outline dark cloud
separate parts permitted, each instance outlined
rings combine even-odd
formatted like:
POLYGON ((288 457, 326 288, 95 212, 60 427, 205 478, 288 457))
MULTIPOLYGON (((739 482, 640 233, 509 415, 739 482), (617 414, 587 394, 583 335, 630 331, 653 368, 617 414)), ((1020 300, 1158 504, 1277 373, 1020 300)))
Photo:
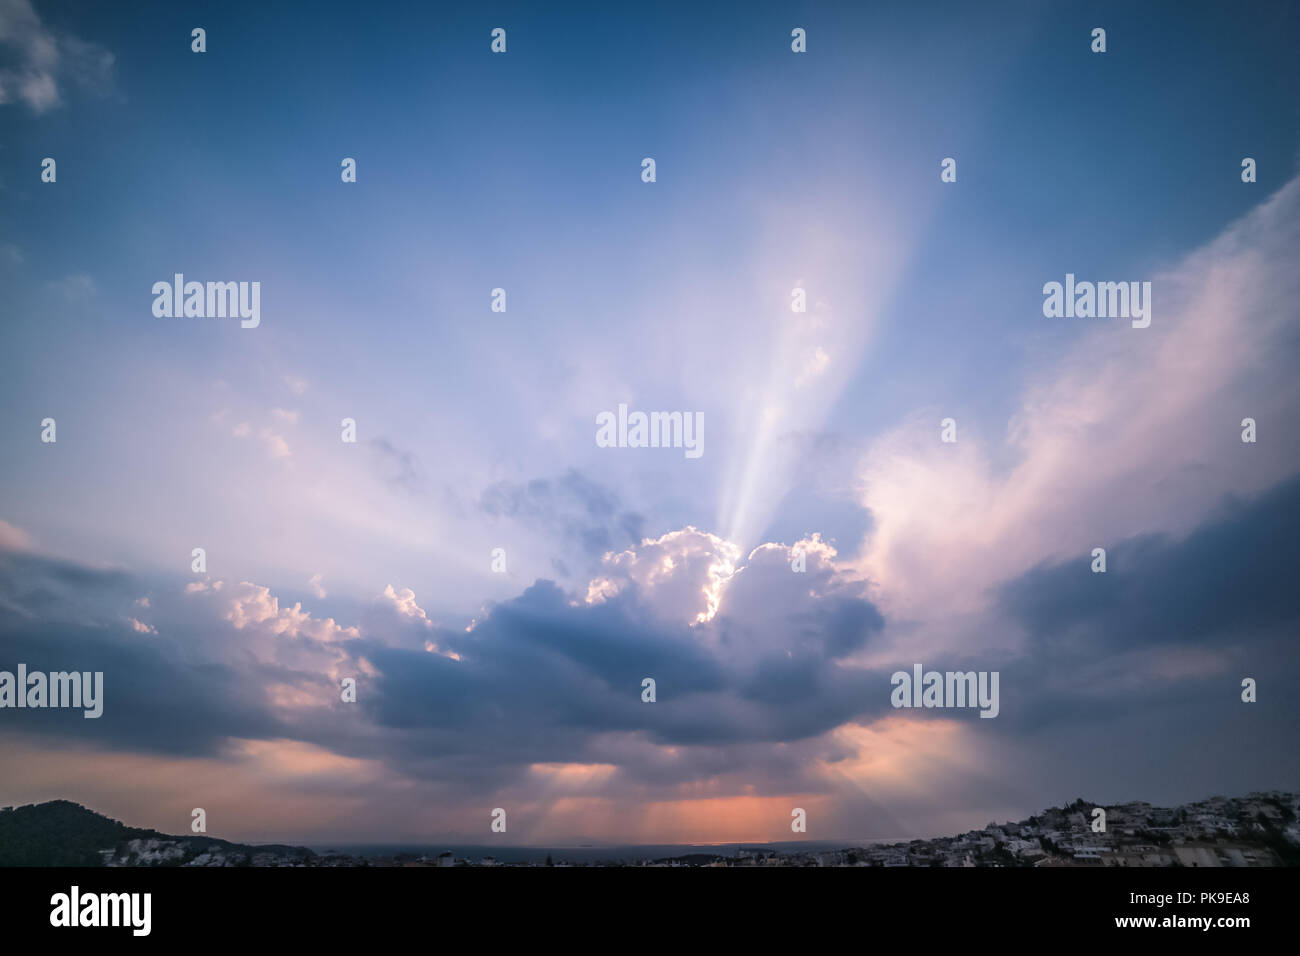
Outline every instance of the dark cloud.
POLYGON ((1188 645, 1230 638, 1300 618, 1300 552, 1295 543, 1300 535, 1300 475, 1249 501, 1230 501, 1220 514, 1181 541, 1162 535, 1145 535, 1107 546, 1107 573, 1091 573, 1089 554, 1074 561, 1036 568, 1001 589, 1000 606, 1028 632, 1033 643, 1044 649, 1066 650, 1071 646, 1086 654, 1164 644, 1188 645))
POLYGON ((302 625, 285 609, 270 617, 273 596, 247 584, 183 595, 183 582, 144 582, 120 571, 95 571, 35 556, 10 554, 0 578, 0 643, 5 667, 22 660, 35 670, 103 670, 106 711, 97 721, 57 711, 9 712, 10 725, 25 731, 82 738, 109 749, 203 756, 217 754, 228 738, 304 740, 346 755, 384 760, 398 774, 432 780, 456 779, 458 789, 498 786, 538 762, 603 761, 616 763, 633 778, 651 777, 666 785, 745 758, 756 781, 776 772, 759 759, 763 746, 815 736, 886 702, 885 678, 835 664, 884 626, 872 604, 843 595, 815 599, 807 585, 827 585, 829 573, 814 560, 796 583, 782 555, 765 555, 736 580, 738 601, 766 594, 771 604, 748 621, 719 616, 694 625, 649 613, 644 592, 631 582, 599 604, 582 603, 550 581, 539 581, 512 600, 491 607, 470 631, 442 628, 382 597, 363 614, 360 637, 318 620, 302 625), (359 705, 339 707, 331 668, 359 676, 359 705), (83 620, 70 622, 68 608, 49 597, 73 586, 80 592, 83 620), (653 745, 689 745, 699 751, 664 768, 653 745), (292 688, 319 704, 276 707, 275 688, 292 688), (656 680, 658 701, 651 706, 640 700, 643 677, 656 680), (229 608, 236 599, 245 602, 246 627, 234 627, 229 608), (137 632, 126 614, 145 616, 158 634, 137 632), (146 591, 155 595, 146 613, 134 601, 146 591), (610 751, 610 735, 623 735, 624 745, 610 751), (426 639, 443 653, 424 650, 426 639))
POLYGON ((1125 716, 1132 735, 1144 735, 1144 727, 1165 725, 1173 712, 1198 725, 1208 720, 1213 728, 1238 726, 1244 706, 1261 718, 1255 732, 1272 735, 1277 731, 1277 688, 1295 677, 1297 626, 1300 622, 1300 556, 1294 544, 1300 529, 1300 479, 1297 475, 1253 499, 1227 501, 1218 514, 1181 540, 1164 535, 1143 535, 1107 546, 1107 573, 1091 573, 1091 556, 1036 568, 1000 589, 997 601, 1011 623, 1024 631, 1028 644, 1024 654, 1002 663, 1001 691, 1006 729, 1025 732, 1066 725, 1094 725, 1125 716), (1245 706, 1240 700, 1240 679, 1246 675, 1271 685, 1272 701, 1245 706))
POLYGON ((488 515, 510 519, 559 539, 589 559, 597 559, 609 551, 623 549, 639 543, 644 533, 644 517, 622 507, 616 494, 572 469, 557 479, 535 479, 522 483, 501 481, 485 489, 480 497, 479 506, 488 515))
POLYGON ((316 738, 271 705, 270 689, 275 685, 309 691, 325 704, 338 693, 321 665, 339 654, 309 637, 298 638, 292 654, 279 659, 257 647, 259 633, 239 630, 197 596, 184 593, 184 581, 146 580, 119 569, 97 569, 29 553, 0 551, 0 669, 12 672, 20 661, 31 671, 103 672, 103 714, 88 720, 79 709, 6 709, 2 716, 7 727, 31 733, 75 737, 105 748, 195 756, 217 755, 231 738, 316 738), (146 594, 154 594, 147 609, 138 600, 146 594))
MULTIPOLYGON (((880 614, 868 601, 841 596, 823 600, 810 595, 808 584, 825 578, 814 563, 812 574, 790 586, 803 597, 782 605, 788 595, 757 577, 776 574, 783 585, 794 576, 781 560, 750 569, 749 594, 769 593, 768 633, 757 633, 749 623, 728 620, 725 609, 713 620, 691 625, 648 614, 640 589, 630 585, 600 604, 575 603, 552 582, 540 581, 514 600, 494 606, 469 634, 436 629, 431 637, 439 648, 459 654, 460 661, 385 645, 366 645, 365 656, 380 672, 373 684, 368 712, 379 725, 423 732, 405 744, 427 750, 432 733, 443 748, 467 758, 488 753, 504 763, 612 760, 636 777, 655 765, 655 752, 626 747, 615 759, 600 749, 605 734, 638 735, 649 744, 729 751, 705 760, 708 764, 748 759, 755 780, 769 778, 760 755, 764 746, 817 736, 854 717, 887 710, 887 677, 835 663, 884 626, 880 614), (656 680, 657 703, 641 702, 641 681, 647 676, 656 680)), ((694 757, 653 772, 660 784, 690 779, 703 771, 694 757)))
POLYGON ((124 625, 33 624, 0 611, 0 668, 14 673, 17 663, 25 663, 29 671, 103 672, 103 712, 99 718, 86 719, 81 709, 7 709, 2 713, 6 728, 42 735, 72 736, 109 749, 150 751, 185 756, 208 756, 220 753, 228 737, 272 738, 290 735, 290 727, 272 715, 263 692, 271 676, 255 666, 241 667, 179 653, 175 643, 136 633, 124 625))

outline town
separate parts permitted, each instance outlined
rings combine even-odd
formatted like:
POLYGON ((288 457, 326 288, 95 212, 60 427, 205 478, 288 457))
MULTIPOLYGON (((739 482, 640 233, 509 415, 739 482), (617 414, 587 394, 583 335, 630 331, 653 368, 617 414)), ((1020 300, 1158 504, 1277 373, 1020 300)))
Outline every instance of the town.
POLYGON ((1247 867, 1300 865, 1300 794, 1272 791, 1251 793, 1241 798, 1216 797, 1176 808, 1158 808, 1142 801, 1106 806, 1080 800, 1064 807, 1049 809, 1018 823, 995 824, 952 837, 834 849, 801 850, 795 845, 740 847, 724 853, 706 847, 682 856, 654 859, 615 858, 593 862, 576 862, 558 859, 511 861, 507 850, 498 857, 459 858, 448 850, 436 856, 404 854, 381 858, 322 857, 310 865, 431 866, 605 866, 984 867, 1247 867), (1100 805, 1105 812, 1105 831, 1096 832, 1094 810, 1100 805))
POLYGON ((653 867, 1191 867, 1195 868, 1300 866, 1300 794, 1269 790, 1232 798, 1217 796, 1171 809, 1140 802, 1107 805, 1078 800, 1064 807, 1048 809, 1019 822, 995 823, 959 835, 892 843, 823 841, 749 845, 593 846, 552 847, 493 845, 439 847, 429 843, 408 847, 311 849, 303 846, 238 844, 201 834, 170 835, 153 830, 130 827, 67 800, 0 809, 0 866, 215 867, 375 867, 393 868, 646 866, 653 867))

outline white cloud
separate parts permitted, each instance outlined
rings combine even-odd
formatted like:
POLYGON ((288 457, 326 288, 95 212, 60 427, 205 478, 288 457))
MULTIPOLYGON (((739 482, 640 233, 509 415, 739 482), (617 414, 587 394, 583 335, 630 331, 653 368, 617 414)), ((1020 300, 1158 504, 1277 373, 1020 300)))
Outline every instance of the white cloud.
POLYGON ((661 619, 697 623, 709 620, 717 613, 722 587, 734 571, 740 552, 738 546, 714 534, 689 527, 663 535, 658 539, 645 539, 637 548, 605 555, 601 574, 589 583, 586 604, 598 604, 621 592, 628 583, 634 583, 640 600, 661 619))
POLYGON ((425 651, 459 661, 460 657, 457 653, 443 649, 439 644, 425 635, 435 628, 435 623, 418 603, 414 592, 409 588, 396 589, 389 583, 376 598, 374 604, 363 617, 363 625, 368 636, 385 635, 391 640, 395 638, 401 643, 418 643, 425 651), (413 623, 414 629, 407 630, 413 623))
POLYGON ((282 436, 274 432, 268 427, 264 427, 259 431, 259 436, 266 446, 271 457, 276 459, 289 457, 291 453, 286 441, 282 436))
POLYGON ((341 627, 332 618, 316 619, 302 610, 300 601, 292 607, 281 607, 269 588, 244 581, 232 588, 225 599, 224 617, 238 629, 259 628, 274 634, 295 637, 309 637, 322 642, 360 636, 355 627, 341 627))
POLYGON ((1078 344, 1043 371, 1025 391, 1003 437, 982 435, 958 415, 958 443, 939 442, 939 421, 949 410, 921 412, 871 445, 861 471, 862 500, 875 519, 862 568, 880 586, 879 599, 889 617, 965 616, 988 607, 989 589, 1045 560, 1087 556, 1091 549, 1143 532, 1187 533, 1230 493, 1251 495, 1295 471, 1294 449, 1285 434, 1300 402, 1295 375, 1292 304, 1300 298, 1300 234, 1300 181, 1294 181, 1169 272, 1153 277, 1151 327, 1133 330, 1127 322, 1102 322, 1080 332, 1078 344), (1254 446, 1240 442, 1240 420, 1251 416, 1261 423, 1261 440, 1254 446))
POLYGON ((115 56, 103 47, 68 34, 57 34, 42 23, 29 0, 0 0, 0 47, 6 65, 0 69, 0 103, 23 102, 37 115, 62 105, 60 82, 67 81, 102 96, 112 91, 115 56))
POLYGON ((416 601, 416 596, 412 589, 406 587, 397 592, 390 583, 379 596, 377 600, 391 604, 400 615, 423 623, 427 627, 432 627, 433 622, 429 618, 424 609, 419 606, 416 601))

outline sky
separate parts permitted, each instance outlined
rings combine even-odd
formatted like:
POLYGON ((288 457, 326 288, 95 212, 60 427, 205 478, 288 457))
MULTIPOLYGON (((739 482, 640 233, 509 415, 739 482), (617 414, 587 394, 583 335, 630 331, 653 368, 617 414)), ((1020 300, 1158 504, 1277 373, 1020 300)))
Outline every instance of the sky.
POLYGON ((1295 702, 1300 445, 1296 440, 1300 214, 1300 13, 1292 3, 711 4, 669 9, 600 5, 88 4, 0 0, 0 669, 103 671, 105 713, 0 708, 0 804, 70 798, 131 824, 182 833, 201 806, 213 835, 244 841, 689 842, 873 839, 947 835, 1075 800, 1175 802, 1300 785, 1295 702), (891 674, 913 667, 999 673, 1000 713, 891 706, 891 674), (702 415, 702 451, 598 446, 596 417, 619 406, 702 415), (1150 281, 1152 323, 1044 316, 1044 284, 1150 281), (260 320, 155 316, 153 287, 180 273, 189 281, 260 282, 260 320), (791 833, 792 808, 806 810, 807 834, 791 833), (489 831, 494 808, 507 810, 507 833, 489 831))

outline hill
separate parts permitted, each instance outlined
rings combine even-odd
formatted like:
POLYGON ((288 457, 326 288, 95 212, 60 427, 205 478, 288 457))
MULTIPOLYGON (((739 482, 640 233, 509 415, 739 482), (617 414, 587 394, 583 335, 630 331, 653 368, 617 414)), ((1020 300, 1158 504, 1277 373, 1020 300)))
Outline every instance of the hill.
POLYGON ((130 827, 68 800, 55 801, 0 810, 0 866, 227 866, 288 865, 307 862, 316 856, 310 849, 281 845, 249 846, 200 835, 172 836, 153 830, 130 827))

